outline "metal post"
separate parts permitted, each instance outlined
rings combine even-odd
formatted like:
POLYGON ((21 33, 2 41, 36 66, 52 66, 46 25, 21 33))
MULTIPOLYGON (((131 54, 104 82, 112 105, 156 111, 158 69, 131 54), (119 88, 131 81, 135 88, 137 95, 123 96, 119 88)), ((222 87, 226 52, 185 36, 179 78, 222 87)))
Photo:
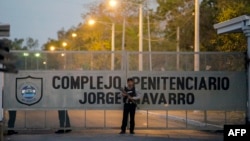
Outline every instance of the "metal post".
MULTIPOLYGON (((3 111, 4 113, 2 105, 3 99, 3 93, 4 79, 4 73, 2 72, 0 72, 0 105, 1 103, 0 107, 1 105, 0 112, 0 129, 1 127, 0 132, 0 139, 3 140, 4 125, 3 118, 4 120, 4 115, 3 111)), ((3 66, 4 65, 0 65, 1 69, 3 66)))
POLYGON ((106 128, 106 110, 104 110, 104 128, 106 128))
POLYGON ((38 71, 38 56, 36 59, 36 65, 38 71))
POLYGON ((45 120, 44 124, 44 128, 47 128, 47 111, 45 109, 44 114, 44 122, 45 120))
POLYGON ((27 58, 25 56, 25 70, 27 70, 27 58))
POLYGON ((124 54, 125 50, 125 34, 126 30, 125 32, 126 24, 126 20, 124 15, 123 20, 123 25, 122 29, 123 27, 122 32, 122 62, 121 60, 122 66, 122 70, 126 69, 125 68, 125 65, 127 64, 124 64, 125 56, 124 57, 125 53, 124 54))
MULTIPOLYGON (((248 67, 248 89, 247 104, 247 112, 248 110, 247 115, 247 124, 250 124, 250 67, 248 67)), ((248 50, 247 53, 249 59, 250 57, 250 27, 248 30, 247 43, 248 41, 248 50)), ((248 61, 248 66, 250 66, 250 61, 248 61)))
POLYGON ((168 124, 168 110, 166 110, 166 127, 167 129, 169 125, 168 124))
POLYGON ((204 114, 204 118, 205 126, 207 126, 207 111, 205 109, 204 114))
POLYGON ((142 55, 143 47, 143 8, 142 4, 139 4, 139 71, 142 71, 143 69, 143 53, 142 55))
POLYGON ((84 127, 87 128, 87 122, 86 124, 87 118, 86 120, 87 117, 86 112, 87 114, 86 109, 84 109, 84 127))
POLYGON ((199 39, 200 41, 199 36, 199 15, 200 17, 199 10, 199 0, 195 0, 195 33, 194 48, 194 71, 199 71, 200 67, 199 62, 199 54, 198 54, 200 50, 199 45, 199 39))
MULTIPOLYGON (((248 86, 247 101, 247 113, 246 120, 246 124, 250 124, 250 62, 248 59, 247 66, 248 64, 247 70, 248 82, 248 86)), ((249 60, 250 56, 250 27, 248 26, 243 28, 243 33, 244 31, 246 38, 247 36, 247 56, 249 60)))
POLYGON ((112 37, 111 41, 112 39, 111 43, 112 41, 111 45, 112 43, 111 50, 112 54, 111 55, 111 70, 114 70, 114 63, 115 55, 114 57, 115 45, 115 25, 116 24, 112 23, 112 30, 111 39, 112 37))
POLYGON ((93 52, 91 52, 91 59, 90 66, 90 70, 93 70, 93 52))
POLYGON ((67 62, 66 57, 67 57, 65 47, 64 50, 64 69, 68 68, 66 66, 67 62))
POLYGON ((179 33, 180 35, 180 29, 178 25, 177 29, 177 33, 176 37, 177 43, 176 50, 177 54, 176 63, 176 70, 178 71, 180 69, 179 67, 180 57, 180 53, 179 55, 180 50, 179 43, 180 37, 179 33))
POLYGON ((122 51, 126 50, 125 49, 125 30, 126 26, 125 28, 126 24, 125 17, 124 15, 123 21, 122 34, 122 51))
POLYGON ((152 55, 151 52, 152 54, 151 50, 152 52, 151 45, 151 40, 150 25, 149 13, 150 15, 149 11, 150 12, 148 9, 147 13, 148 11, 147 16, 148 30, 148 42, 149 56, 149 67, 151 72, 152 70, 152 55))
POLYGON ((187 110, 185 110, 185 117, 186 125, 185 125, 187 129, 188 125, 188 119, 187 110))

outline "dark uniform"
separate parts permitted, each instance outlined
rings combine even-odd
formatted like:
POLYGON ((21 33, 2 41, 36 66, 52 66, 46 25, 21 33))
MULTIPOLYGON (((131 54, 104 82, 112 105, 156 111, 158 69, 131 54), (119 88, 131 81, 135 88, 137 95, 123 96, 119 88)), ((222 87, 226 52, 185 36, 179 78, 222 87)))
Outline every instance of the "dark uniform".
POLYGON ((139 99, 139 94, 136 90, 135 87, 132 87, 130 90, 128 87, 124 87, 126 88, 124 89, 127 94, 131 97, 132 97, 133 100, 129 99, 128 96, 124 96, 123 99, 124 104, 123 115, 121 130, 121 132, 119 133, 123 134, 127 131, 126 130, 128 119, 128 115, 130 115, 130 133, 133 134, 134 134, 135 120, 135 114, 137 105, 136 104, 135 100, 139 99))
MULTIPOLYGON (((67 110, 59 110, 58 112, 59 120, 60 128, 69 128, 70 126, 70 121, 67 110)), ((67 130, 59 130, 54 133, 64 133, 71 132, 71 130, 69 129, 65 129, 67 130)))
POLYGON ((8 135, 16 134, 19 133, 9 128, 14 128, 15 123, 16 119, 16 111, 8 111, 9 115, 8 126, 9 130, 8 128, 8 135))

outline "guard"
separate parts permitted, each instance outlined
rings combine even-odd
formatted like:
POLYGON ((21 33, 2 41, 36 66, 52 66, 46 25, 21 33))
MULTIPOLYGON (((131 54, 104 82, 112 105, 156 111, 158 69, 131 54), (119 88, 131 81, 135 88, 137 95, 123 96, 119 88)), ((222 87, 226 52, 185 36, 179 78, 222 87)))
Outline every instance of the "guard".
POLYGON ((126 132, 127 123, 128 119, 128 115, 130 115, 130 134, 134 134, 135 120, 135 113, 137 105, 136 102, 140 97, 140 93, 137 91, 135 87, 133 78, 128 78, 127 81, 127 86, 125 86, 124 91, 122 93, 124 105, 123 114, 123 116, 121 130, 120 134, 125 134, 126 132))

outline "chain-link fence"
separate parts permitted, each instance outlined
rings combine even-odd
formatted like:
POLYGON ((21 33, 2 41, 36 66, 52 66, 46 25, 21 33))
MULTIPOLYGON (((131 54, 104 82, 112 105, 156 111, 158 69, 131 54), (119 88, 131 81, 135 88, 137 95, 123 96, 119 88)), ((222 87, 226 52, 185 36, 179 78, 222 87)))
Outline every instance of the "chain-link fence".
MULTIPOLYGON (((142 62, 139 62, 139 52, 109 52, 105 51, 101 52, 81 51, 73 52, 68 51, 66 52, 58 51, 54 52, 50 51, 12 51, 18 58, 17 66, 19 70, 112 70, 112 62, 114 66, 113 70, 120 70, 137 71, 140 64, 141 63, 143 67, 143 71, 150 71, 148 70, 157 71, 194 71, 194 53, 190 52, 146 52, 140 53, 143 57, 142 62), (114 55, 114 59, 112 59, 112 55, 114 55)), ((200 67, 200 71, 245 71, 245 54, 241 52, 201 52, 198 53, 199 57, 200 67)))
MULTIPOLYGON (((48 51, 12 51, 18 58, 17 66, 19 70, 37 70, 41 71, 52 70, 83 70, 81 71, 90 70, 101 71, 105 70, 124 71, 138 71, 139 66, 141 62, 143 67, 143 71, 194 71, 194 53, 190 52, 183 52, 179 53, 173 52, 145 52, 141 54, 143 58, 142 62, 139 61, 139 52, 93 52, 89 51, 69 52, 70 51, 64 52, 58 51, 54 52, 48 51), (114 64, 114 68, 112 68, 112 63, 114 64), (114 55, 114 59, 112 59, 112 55, 114 55)), ((149 128, 152 129, 191 129, 222 130, 224 124, 245 124, 246 112, 232 109, 233 110, 227 111, 196 110, 142 110, 138 109, 136 115, 136 128, 141 129, 149 128)), ((105 110, 73 109, 63 109, 68 111, 71 124, 70 128, 74 129, 93 128, 120 128, 122 117, 122 110, 105 110)), ((22 130, 47 129, 60 129, 59 122, 58 111, 54 110, 32 110, 32 108, 27 110, 7 109, 17 111, 15 126, 13 127, 8 127, 9 116, 8 111, 5 111, 5 116, 4 120, 6 129, 11 128, 22 130)), ((234 71, 241 72, 245 71, 245 54, 241 52, 202 52, 199 53, 200 71, 234 71)))

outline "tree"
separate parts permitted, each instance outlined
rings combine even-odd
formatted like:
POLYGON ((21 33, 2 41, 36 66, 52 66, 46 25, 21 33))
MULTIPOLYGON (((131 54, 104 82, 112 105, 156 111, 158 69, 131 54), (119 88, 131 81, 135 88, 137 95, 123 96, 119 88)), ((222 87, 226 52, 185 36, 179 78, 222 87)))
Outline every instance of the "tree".
POLYGON ((27 48, 29 50, 34 49, 34 50, 38 48, 39 44, 38 45, 38 40, 34 39, 30 37, 29 36, 26 40, 26 43, 25 48, 27 48))
POLYGON ((176 33, 178 26, 180 29, 180 47, 182 51, 190 50, 193 45, 194 36, 194 18, 193 14, 194 8, 194 4, 193 0, 157 0, 159 6, 158 7, 156 12, 154 16, 155 19, 161 21, 161 25, 166 25, 161 29, 165 32, 163 32, 165 40, 170 41, 166 43, 171 45, 172 46, 164 45, 167 46, 166 50, 170 51, 172 50, 176 50, 176 33))
MULTIPOLYGON (((249 14, 250 12, 250 1, 248 0, 217 0, 216 3, 217 14, 215 18, 216 18, 216 23, 225 21, 242 15, 249 14)), ((215 44, 212 45, 216 46, 216 49, 220 51, 244 51, 246 50, 246 46, 247 44, 246 39, 243 33, 235 33, 233 34, 229 34, 214 36, 217 37, 213 40, 211 41, 215 44)))
MULTIPOLYGON (((242 33, 218 35, 213 27, 214 24, 239 16, 250 13, 250 0, 203 0, 200 6, 200 43, 201 51, 246 51, 246 39, 242 33)), ((194 16, 191 16, 194 11, 194 0, 157 0, 159 6, 156 13, 156 19, 160 21, 165 24, 165 28, 163 28, 165 37, 165 39, 171 41, 172 43, 176 42, 176 29, 178 25, 180 28, 180 48, 185 51, 192 50, 189 46, 193 46, 194 38, 194 16)))
POLYGON ((26 50, 26 48, 24 48, 23 43, 24 43, 24 39, 19 39, 15 38, 15 39, 11 41, 10 39, 11 43, 11 50, 26 50))

